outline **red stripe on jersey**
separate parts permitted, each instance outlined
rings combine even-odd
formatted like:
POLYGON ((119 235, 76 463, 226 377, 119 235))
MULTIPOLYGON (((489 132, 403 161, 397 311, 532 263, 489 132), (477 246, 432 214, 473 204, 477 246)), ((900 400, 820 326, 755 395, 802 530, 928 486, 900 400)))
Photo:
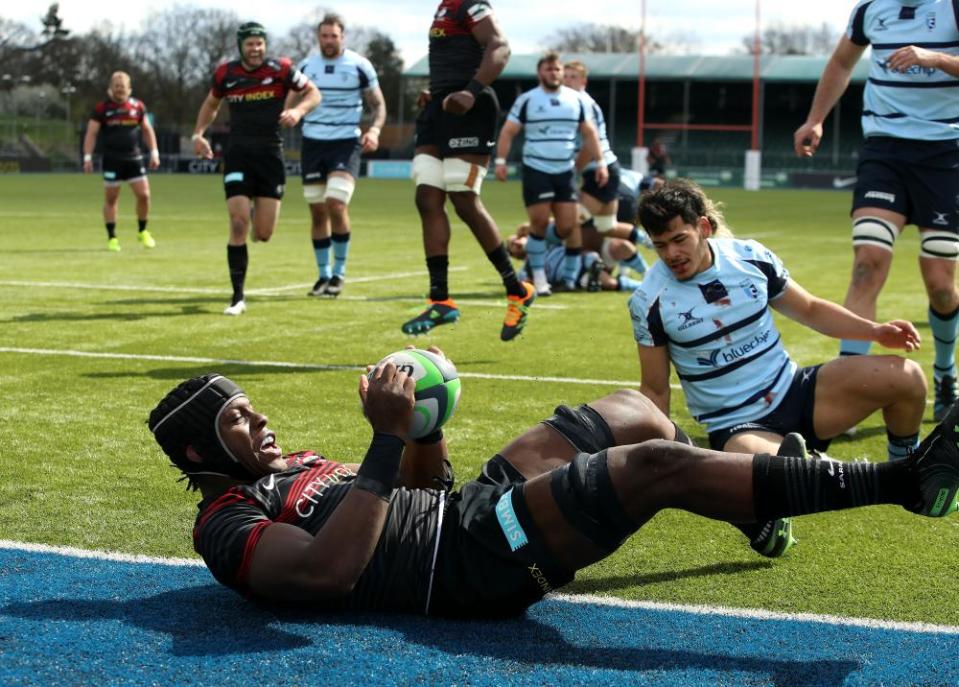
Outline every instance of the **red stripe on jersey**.
POLYGON ((236 503, 245 502, 259 507, 259 504, 240 493, 231 489, 221 496, 208 507, 203 512, 194 529, 194 538, 196 538, 198 532, 206 523, 213 514, 225 507, 236 503))
POLYGON ((259 540, 267 527, 273 523, 269 520, 265 520, 255 525, 248 536, 243 552, 241 565, 237 571, 235 579, 235 584, 242 589, 248 588, 248 578, 253 559, 254 552, 259 540))

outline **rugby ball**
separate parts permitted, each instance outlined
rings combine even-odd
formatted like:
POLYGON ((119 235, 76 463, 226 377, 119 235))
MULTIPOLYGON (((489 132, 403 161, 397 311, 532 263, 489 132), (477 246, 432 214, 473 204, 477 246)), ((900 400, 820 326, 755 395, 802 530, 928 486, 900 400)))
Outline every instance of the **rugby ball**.
POLYGON ((391 359, 399 370, 409 374, 415 381, 415 402, 412 425, 408 435, 412 438, 422 438, 432 433, 444 425, 453 415, 461 393, 461 384, 455 366, 448 360, 441 356, 425 350, 417 349, 407 349, 390 354, 383 358, 377 366, 391 359))

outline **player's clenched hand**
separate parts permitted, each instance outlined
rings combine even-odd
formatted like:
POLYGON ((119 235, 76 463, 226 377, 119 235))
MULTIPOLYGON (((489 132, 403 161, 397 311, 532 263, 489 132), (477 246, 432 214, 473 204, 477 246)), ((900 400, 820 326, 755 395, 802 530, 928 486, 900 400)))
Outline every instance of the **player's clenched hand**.
POLYGON ((194 136, 193 143, 194 153, 198 158, 212 159, 213 155, 212 148, 204 136, 194 136))
POLYGON ((604 165, 596 168, 595 175, 595 179, 598 187, 605 187, 609 179, 608 168, 604 165))
POLYGON ((360 396, 363 403, 364 413, 375 431, 393 434, 405 438, 412 424, 413 410, 415 403, 415 380, 405 372, 400 372, 391 358, 374 368, 366 380, 360 382, 360 396))
POLYGON ((877 325, 875 341, 887 348, 900 349, 911 352, 919 349, 921 341, 919 333, 911 322, 900 320, 894 320, 889 322, 877 325))
POLYGON ((457 115, 462 115, 469 111, 473 106, 475 102, 475 98, 472 93, 463 90, 450 93, 443 101, 442 106, 444 111, 457 115))
POLYGON ((910 45, 897 49, 886 61, 886 67, 891 70, 900 72, 904 72, 911 67, 916 66, 927 68, 935 68, 938 63, 939 53, 926 49, 910 45))
POLYGON ((421 109, 425 107, 430 102, 432 97, 430 90, 426 89, 422 89, 418 94, 416 104, 417 108, 421 109))
POLYGON ((812 157, 818 148, 822 137, 822 125, 806 122, 794 132, 794 149, 798 157, 812 157))
POLYGON ((505 182, 508 177, 508 166, 504 163, 496 163, 495 166, 494 173, 497 180, 505 182))
POLYGON ((280 125, 286 128, 290 128, 295 127, 302 117, 302 113, 296 108, 293 108, 284 110, 280 113, 279 120, 280 125))
POLYGON ((83 173, 91 173, 93 170, 93 164, 92 160, 83 160, 83 173))

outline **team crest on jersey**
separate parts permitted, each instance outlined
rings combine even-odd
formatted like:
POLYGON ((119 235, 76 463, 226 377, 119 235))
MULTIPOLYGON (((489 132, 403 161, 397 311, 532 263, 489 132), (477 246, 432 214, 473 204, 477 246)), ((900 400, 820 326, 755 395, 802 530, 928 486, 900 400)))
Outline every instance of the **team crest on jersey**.
POLYGON ((559 99, 555 98, 551 98, 550 100, 550 104, 555 107, 556 107, 560 106, 560 102, 559 99))
POLYGON ((925 17, 927 29, 930 31, 934 30, 936 25, 936 19, 935 12, 928 12, 925 17))
POLYGON ((759 300, 759 291, 757 287, 753 284, 751 280, 746 279, 739 283, 740 288, 742 288, 744 292, 747 296, 753 300, 759 300))
POLYGON ((325 65, 324 68, 324 73, 327 74, 333 74, 335 70, 335 65, 325 65))

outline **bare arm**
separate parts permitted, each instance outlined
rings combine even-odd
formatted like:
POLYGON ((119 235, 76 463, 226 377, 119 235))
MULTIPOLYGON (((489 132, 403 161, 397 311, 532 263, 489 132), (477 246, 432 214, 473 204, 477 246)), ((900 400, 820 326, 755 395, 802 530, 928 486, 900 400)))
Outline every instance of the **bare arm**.
POLYGON ((840 305, 812 295, 794 281, 789 280, 785 290, 779 298, 770 302, 771 306, 784 315, 827 336, 839 339, 874 341, 886 347, 911 351, 918 350, 920 343, 920 336, 914 326, 906 321, 896 320, 881 324, 876 323, 859 316, 840 305))
POLYGON ((293 107, 283 110, 278 118, 281 126, 288 128, 295 127, 298 122, 307 114, 320 104, 321 100, 321 93, 311 81, 307 81, 306 87, 300 92, 301 96, 298 103, 293 107))
POLYGON ((364 99, 371 112, 372 122, 369 128, 363 134, 360 140, 362 147, 364 153, 372 152, 378 149, 379 145, 379 135, 386 120, 387 111, 382 91, 379 86, 365 90, 364 99))
POLYGON ((92 158, 92 154, 94 150, 98 133, 100 129, 100 124, 97 120, 89 119, 83 145, 83 171, 86 173, 92 172, 93 167, 92 158))
POLYGON ((641 369, 641 381, 640 392, 652 401, 667 417, 669 416, 670 390, 669 382, 670 364, 667 346, 650 347, 637 344, 641 369))
POLYGON ((160 162, 157 139, 155 131, 148 118, 144 117, 141 125, 143 134, 144 141, 149 152, 149 167, 152 169, 158 169, 160 162))
POLYGON ((794 133, 794 150, 799 157, 811 157, 816 151, 822 137, 822 123, 847 88, 853 71, 865 48, 854 43, 845 34, 840 40, 825 68, 818 84, 807 119, 794 133))
POLYGON ((899 49, 891 55, 887 61, 888 68, 895 71, 905 71, 914 66, 926 68, 938 69, 954 77, 959 77, 959 56, 955 56, 914 46, 907 46, 899 49))
MULTIPOLYGON (((484 49, 483 57, 473 80, 485 87, 490 85, 499 77, 508 62, 511 52, 509 45, 499 26, 495 16, 491 15, 475 25, 472 30, 472 35, 484 49)), ((443 109, 454 114, 462 114, 471 109, 475 102, 475 94, 469 90, 461 90, 448 95, 443 102, 443 109)))
MULTIPOLYGON (((372 557, 386 521, 390 501, 357 486, 359 478, 314 537, 297 527, 283 523, 273 523, 266 527, 254 551, 249 578, 250 587, 258 595, 273 599, 306 600, 338 597, 348 594, 354 587, 372 557)), ((402 447, 397 439, 404 435, 412 420, 415 382, 409 375, 399 372, 391 360, 375 368, 368 386, 364 410, 374 429, 374 440, 364 462, 384 459, 383 453, 373 452, 379 437, 390 442, 391 453, 385 457, 386 461, 398 460, 402 447)))
POLYGON ((580 123, 579 129, 583 139, 583 150, 598 164, 595 174, 598 187, 604 187, 608 180, 608 172, 598 134, 596 127, 591 121, 585 120, 580 123))
POLYGON ((508 119, 503 123, 497 143, 495 163, 495 174, 497 179, 501 181, 506 181, 508 170, 505 162, 515 137, 522 129, 522 125, 515 121, 508 119))
POLYGON ((216 117, 221 103, 221 99, 216 97, 211 90, 202 104, 198 114, 192 137, 194 148, 194 152, 197 157, 211 159, 213 156, 212 149, 208 140, 204 137, 204 133, 216 117))

